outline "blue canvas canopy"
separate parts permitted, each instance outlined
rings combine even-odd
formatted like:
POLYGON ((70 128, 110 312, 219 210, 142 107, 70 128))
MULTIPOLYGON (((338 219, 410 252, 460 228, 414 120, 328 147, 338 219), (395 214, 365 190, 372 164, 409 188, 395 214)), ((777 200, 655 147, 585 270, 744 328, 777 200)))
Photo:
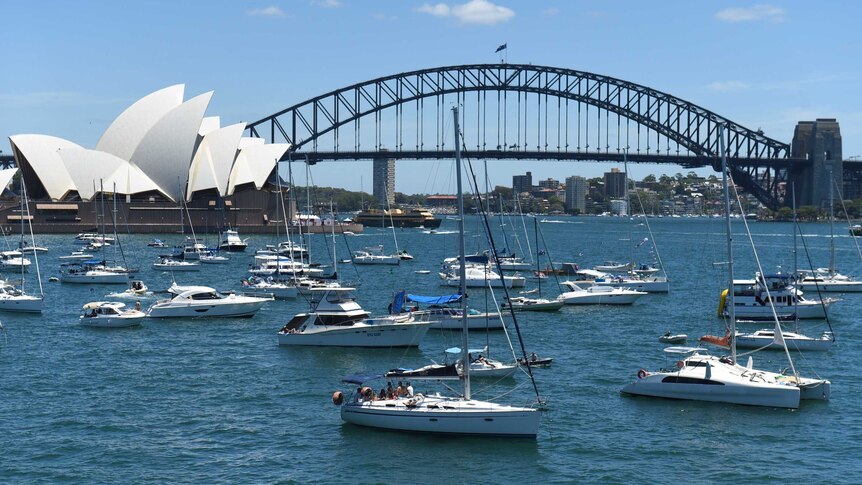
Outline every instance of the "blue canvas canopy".
MULTIPOLYGON (((445 350, 446 353, 451 354, 460 354, 462 351, 460 347, 452 347, 445 350)), ((468 348, 468 353, 480 354, 484 352, 487 353, 487 347, 480 349, 472 348, 468 348)))
POLYGON ((407 299, 412 302, 430 304, 446 304, 456 302, 460 300, 463 295, 459 293, 457 294, 441 296, 422 296, 410 294, 407 295, 407 299))

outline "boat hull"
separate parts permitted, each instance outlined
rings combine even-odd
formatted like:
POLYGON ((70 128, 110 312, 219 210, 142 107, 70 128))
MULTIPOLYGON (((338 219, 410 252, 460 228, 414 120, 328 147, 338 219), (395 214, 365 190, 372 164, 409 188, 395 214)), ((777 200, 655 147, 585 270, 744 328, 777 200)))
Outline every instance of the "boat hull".
POLYGON ((89 284, 128 284, 130 276, 129 274, 121 273, 112 273, 110 274, 96 274, 92 275, 82 274, 71 275, 67 274, 62 274, 59 278, 61 282, 66 283, 89 284))
POLYGON ((18 297, 0 298, 0 311, 18 312, 39 313, 42 311, 43 305, 43 299, 35 296, 22 296, 18 297))
POLYGON ((568 295, 564 292, 560 297, 566 305, 591 305, 595 304, 616 305, 630 305, 636 302, 643 294, 625 294, 601 293, 580 295, 568 295))
POLYGON ((305 333, 296 333, 278 332, 278 344, 284 346, 324 346, 347 347, 417 347, 430 326, 426 323, 410 323, 404 324, 351 326, 342 328, 329 327, 325 330, 305 333))
POLYGON ((629 280, 627 281, 618 282, 610 281, 594 281, 595 285, 625 288, 650 293, 669 293, 669 282, 665 280, 657 280, 653 281, 647 280, 643 281, 629 280))
POLYGON ((341 417, 346 422, 363 426, 399 431, 454 435, 498 436, 529 438, 536 438, 541 417, 540 411, 527 408, 518 408, 471 401, 472 406, 458 400, 434 400, 426 397, 425 402, 430 402, 431 408, 424 403, 412 408, 405 405, 405 399, 359 403, 349 403, 341 406, 341 417))
MULTIPOLYGON (((789 338, 785 335, 784 339, 789 350, 812 351, 826 351, 831 348, 833 341, 830 339, 816 338, 789 338)), ((761 337, 755 337, 743 335, 737 335, 736 340, 736 346, 739 348, 751 349, 752 348, 766 348, 772 350, 784 350, 784 346, 775 343, 773 338, 761 337)))
POLYGON ((99 318, 81 318, 79 323, 83 326, 93 328, 128 328, 142 325, 144 315, 136 317, 121 317, 99 318))
POLYGON ((786 408, 798 409, 801 395, 799 388, 794 386, 751 382, 744 386, 729 382, 711 385, 700 383, 670 383, 663 382, 667 375, 661 373, 646 376, 625 386, 621 391, 627 394, 651 397, 712 402, 718 402, 745 405, 786 408))
POLYGON ((150 307, 147 316, 154 318, 186 318, 209 317, 240 317, 253 316, 266 302, 266 300, 254 302, 241 302, 231 303, 191 305, 185 304, 168 304, 157 303, 150 307))

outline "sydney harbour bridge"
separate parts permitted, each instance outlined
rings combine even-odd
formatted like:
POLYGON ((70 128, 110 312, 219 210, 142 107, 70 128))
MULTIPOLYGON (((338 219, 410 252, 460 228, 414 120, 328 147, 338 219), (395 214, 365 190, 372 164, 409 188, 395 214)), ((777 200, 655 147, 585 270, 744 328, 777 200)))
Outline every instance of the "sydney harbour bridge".
MULTIPOLYGON (((862 162, 842 160, 840 130, 834 118, 798 123, 792 145, 734 122, 710 110, 653 88, 607 76, 564 68, 506 63, 451 66, 419 70, 387 76, 341 88, 299 103, 247 125, 249 135, 293 145, 283 159, 306 162, 394 159, 453 159, 454 153, 450 107, 459 104, 465 157, 481 160, 561 161, 632 162, 675 164, 688 168, 721 166, 720 127, 724 127, 728 162, 734 181, 772 210, 789 204, 791 183, 799 205, 826 205, 832 180, 846 198, 861 197, 862 162)), ((11 163, 11 157, 0 157, 0 162, 11 163)))
MULTIPOLYGON (((294 145, 284 158, 305 162, 387 159, 453 159, 454 153, 450 106, 460 105, 465 157, 483 160, 563 161, 636 162, 677 164, 688 168, 720 166, 719 126, 725 126, 727 157, 735 182, 772 209, 789 204, 791 182, 801 204, 823 205, 833 173, 840 189, 859 178, 861 163, 841 160, 841 139, 836 120, 820 120, 797 124, 793 146, 734 122, 710 110, 653 88, 603 75, 563 68, 517 64, 476 64, 425 69, 383 77, 341 88, 302 102, 247 125, 251 135, 294 145)), ((856 189, 844 195, 859 197, 856 189)))

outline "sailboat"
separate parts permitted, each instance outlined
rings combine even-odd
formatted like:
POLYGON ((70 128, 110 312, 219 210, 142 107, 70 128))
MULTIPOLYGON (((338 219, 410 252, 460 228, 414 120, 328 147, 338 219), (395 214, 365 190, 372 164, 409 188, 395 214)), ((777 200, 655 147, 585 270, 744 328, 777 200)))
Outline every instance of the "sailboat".
MULTIPOLYGON (((794 311, 795 332, 790 332, 783 330, 783 342, 789 349, 812 351, 825 351, 830 349, 834 341, 834 336, 827 316, 826 320, 830 327, 830 331, 824 331, 820 336, 815 338, 798 333, 799 317, 799 312, 794 311)), ((783 350, 784 346, 775 337, 775 330, 767 328, 751 332, 737 332, 735 342, 738 348, 783 350)), ((793 185, 793 216, 794 234, 793 243, 794 265, 794 274, 799 274, 797 262, 797 252, 796 236, 799 229, 796 216, 795 187, 793 185)), ((773 286, 770 301, 779 302, 781 298, 776 298, 776 291, 773 286)), ((706 342, 710 343, 710 339, 707 338, 706 342)), ((800 301, 794 302, 798 306, 800 301)))
MULTIPOLYGON (((655 252, 658 259, 659 271, 653 271, 654 268, 647 266, 636 266, 632 254, 628 263, 605 262, 605 264, 593 268, 598 271, 626 271, 625 275, 614 277, 596 279, 594 284, 598 286, 610 286, 630 289, 650 293, 667 293, 669 289, 669 280, 660 259, 647 217, 643 214, 647 230, 655 252), (608 269, 614 265, 620 265, 620 269, 614 270, 608 269), (664 275, 657 275, 660 270, 664 275)), ((625 196, 627 215, 631 214, 631 204, 629 198, 627 159, 627 150, 624 154, 624 169, 626 173, 625 196)), ((630 246, 630 251, 646 242, 646 238, 636 246, 630 246)), ((640 202, 640 196, 636 189, 635 193, 640 202)), ((639 203, 643 210, 643 203, 639 203)), ((631 236, 628 241, 631 245, 631 236)))
POLYGON ((830 260, 828 268, 818 268, 813 271, 798 271, 796 286, 803 290, 811 290, 821 292, 862 292, 862 281, 858 281, 846 275, 838 273, 836 269, 835 256, 834 211, 834 203, 833 190, 835 182, 833 178, 830 187, 830 260))
MULTIPOLYGON (((41 276, 39 268, 37 251, 33 253, 39 287, 39 296, 35 295, 27 294, 24 287, 26 266, 20 264, 19 268, 21 277, 21 289, 17 288, 4 280, 0 281, 0 310, 7 311, 41 313, 44 301, 44 294, 41 281, 41 276)), ((24 246, 24 219, 26 218, 30 232, 30 238, 35 248, 35 243, 32 230, 31 219, 29 215, 29 206, 26 201, 27 197, 24 182, 22 177, 21 182, 21 246, 24 246)))
MULTIPOLYGON (((513 310, 520 311, 558 311, 566 302, 560 298, 550 300, 541 296, 541 277, 538 281, 538 298, 532 298, 524 296, 514 297, 509 297, 504 304, 504 308, 510 306, 513 310)), ((536 244, 536 269, 537 275, 540 271, 539 262, 539 255, 538 224, 536 218, 533 218, 536 244)), ((504 263, 500 261, 501 268, 504 263)))
MULTIPOLYGON (((798 375, 784 343, 781 328, 776 314, 774 340, 784 347, 792 370, 791 374, 778 373, 754 369, 750 355, 746 366, 738 365, 737 360, 735 334, 734 296, 731 292, 728 302, 730 331, 726 338, 731 350, 731 356, 713 357, 705 349, 689 347, 668 347, 663 352, 675 363, 668 365, 656 372, 639 369, 637 379, 624 387, 621 392, 632 395, 786 408, 799 408, 800 399, 829 399, 831 384, 828 380, 804 378, 798 375)), ((719 130, 722 157, 729 282, 733 283, 733 260, 729 189, 723 125, 719 130)))
MULTIPOLYGON (((471 399, 470 368, 468 364, 459 380, 462 385, 462 395, 449 397, 438 394, 405 396, 389 400, 376 400, 373 396, 375 391, 363 386, 370 376, 348 376, 343 382, 360 386, 352 396, 347 399, 339 390, 333 394, 333 403, 340 406, 342 420, 347 422, 370 427, 412 432, 424 432, 452 435, 508 436, 530 438, 536 438, 542 414, 536 408, 516 407, 471 399)), ((458 200, 460 261, 460 291, 463 295, 466 289, 464 268, 465 264, 464 217, 461 177, 461 148, 457 106, 453 107, 455 135, 455 152, 458 200)), ((468 362, 468 332, 464 318, 463 341, 461 347, 461 362, 468 362)), ((468 315, 466 299, 461 298, 462 315, 468 315)))

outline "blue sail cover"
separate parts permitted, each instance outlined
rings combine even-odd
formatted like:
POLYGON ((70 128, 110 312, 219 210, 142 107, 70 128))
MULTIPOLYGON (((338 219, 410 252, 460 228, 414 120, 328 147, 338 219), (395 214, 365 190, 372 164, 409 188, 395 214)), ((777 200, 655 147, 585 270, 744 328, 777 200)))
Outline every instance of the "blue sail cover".
POLYGON ((405 300, 405 296, 406 292, 402 290, 396 294, 392 303, 390 311, 391 314, 396 314, 402 311, 405 300))
POLYGON ((407 299, 412 302, 430 304, 446 304, 456 302, 460 300, 462 295, 459 293, 457 294, 441 296, 422 296, 410 294, 407 295, 407 299))

